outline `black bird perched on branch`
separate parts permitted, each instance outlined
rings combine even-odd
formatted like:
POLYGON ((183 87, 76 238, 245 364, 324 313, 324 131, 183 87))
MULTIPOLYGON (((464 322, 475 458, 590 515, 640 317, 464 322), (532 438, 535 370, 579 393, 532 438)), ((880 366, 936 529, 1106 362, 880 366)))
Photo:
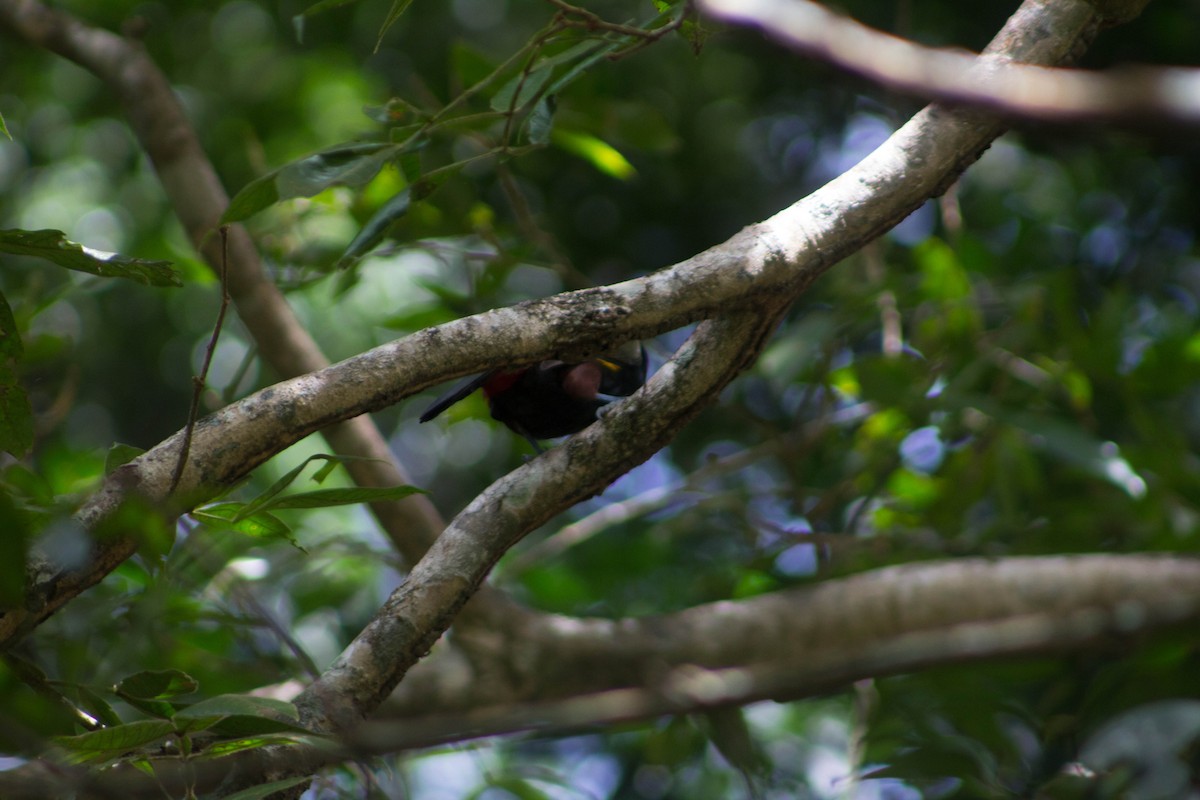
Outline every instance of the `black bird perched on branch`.
POLYGON ((516 369, 498 368, 474 377, 439 398, 423 412, 419 422, 427 422, 476 390, 482 388, 492 416, 529 441, 538 452, 543 452, 537 440, 553 438, 576 433, 591 424, 605 405, 630 395, 645 383, 647 367, 646 352, 640 343, 630 343, 616 352, 577 363, 549 360, 516 369))

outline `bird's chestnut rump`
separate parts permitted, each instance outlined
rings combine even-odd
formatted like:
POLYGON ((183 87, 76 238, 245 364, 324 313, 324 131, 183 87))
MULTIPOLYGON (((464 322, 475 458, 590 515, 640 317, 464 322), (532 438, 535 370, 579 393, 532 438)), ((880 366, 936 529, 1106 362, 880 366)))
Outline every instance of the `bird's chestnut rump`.
POLYGON ((479 389, 483 389, 492 417, 528 440, 540 452, 537 440, 560 437, 578 432, 595 421, 601 408, 634 392, 645 383, 647 364, 645 349, 640 343, 632 343, 613 353, 576 363, 549 360, 517 369, 499 368, 470 379, 436 400, 419 418, 422 423, 431 420, 455 403, 479 389))

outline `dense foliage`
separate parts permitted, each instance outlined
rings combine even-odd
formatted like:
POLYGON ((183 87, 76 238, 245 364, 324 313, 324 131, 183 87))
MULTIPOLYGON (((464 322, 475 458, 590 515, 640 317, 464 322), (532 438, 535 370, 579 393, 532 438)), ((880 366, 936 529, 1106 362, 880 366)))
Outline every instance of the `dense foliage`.
MULTIPOLYGON (((1200 178, 1194 131, 1023 126, 1001 138, 952 190, 815 284, 755 364, 666 450, 516 549, 498 567, 493 582, 537 610, 614 617, 663 612, 904 562, 971 555, 1195 551, 1200 510, 1200 204, 1191 190, 1200 178), (575 541, 555 537, 559 527, 626 500, 631 512, 575 541)), ((331 359, 480 310, 647 273, 697 253, 821 186, 886 138, 919 104, 800 58, 755 33, 695 20, 653 43, 552 28, 550 3, 415 3, 381 34, 390 3, 360 2, 306 17, 299 41, 293 19, 301 3, 61 3, 89 24, 118 30, 131 23, 180 95, 219 173, 273 273, 331 359), (255 180, 289 168, 295 197, 254 193, 255 180), (500 65, 524 48, 552 58, 543 74, 500 65), (462 93, 499 68, 496 79, 472 95, 462 93), (527 92, 550 91, 519 115, 527 92)), ((556 738, 510 739, 391 758, 366 782, 357 770, 330 773, 319 796, 361 796, 374 780, 383 796, 722 798, 755 791, 766 797, 1110 796, 1132 785, 1155 797, 1183 796, 1184 777, 1164 788, 1142 785, 1180 754, 1196 781, 1198 640, 1182 632, 1128 651, 945 668, 867 682, 822 699, 746 708, 750 746, 721 715, 668 719, 556 738), (1118 761, 1121 725, 1163 733, 1168 717, 1185 729, 1082 793, 1086 756, 1098 767, 1118 761)), ((220 302, 219 284, 188 244, 111 96, 82 69, 5 35, 0 111, 12 140, 0 137, 0 229, 56 229, 88 247, 174 264, 183 286, 156 286, 69 271, 35 258, 3 255, 0 283, 24 352, 5 351, 33 407, 33 446, 2 463, 0 571, 6 601, 18 600, 24 550, 36 535, 62 549, 81 546, 69 511, 98 483, 114 442, 147 448, 182 427, 220 302)), ((200 699, 308 677, 338 654, 398 582, 402 566, 361 506, 276 511, 289 536, 252 537, 185 517, 177 531, 148 534, 144 551, 38 629, 0 669, 0 750, 26 756, 79 728, 54 691, 94 708, 101 694, 124 720, 138 718, 138 703, 106 692, 135 672, 178 669, 196 680, 200 699)), ((429 392, 376 417, 402 461, 447 517, 531 452, 471 399, 434 424, 416 424, 429 392)), ((857 18, 923 42, 981 48, 1011 9, 860 1, 843 4, 857 18)), ((1193 2, 1152 4, 1137 22, 1103 34, 1083 64, 1194 62, 1193 2)), ((234 318, 222 332, 202 401, 208 411, 275 380, 234 318)), ((250 499, 324 446, 308 439, 264 467, 231 498, 250 499)), ((661 24, 680 9, 612 0, 588 7, 608 20, 661 24)), ((680 331, 648 345, 660 362, 683 337, 680 331)), ((349 485, 336 469, 321 486, 349 485)))

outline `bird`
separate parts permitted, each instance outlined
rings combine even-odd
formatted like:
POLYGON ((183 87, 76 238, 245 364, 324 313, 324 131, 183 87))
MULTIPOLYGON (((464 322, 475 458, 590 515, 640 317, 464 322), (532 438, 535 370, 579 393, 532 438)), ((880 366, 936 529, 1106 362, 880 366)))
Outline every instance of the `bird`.
POLYGON ((478 389, 482 389, 492 417, 528 441, 539 454, 544 451, 538 441, 569 435, 582 430, 595 421, 603 408, 609 404, 629 396, 644 384, 647 371, 646 348, 634 341, 614 352, 580 362, 549 360, 526 366, 497 368, 471 378, 435 400, 419 417, 421 423, 428 422, 478 389))

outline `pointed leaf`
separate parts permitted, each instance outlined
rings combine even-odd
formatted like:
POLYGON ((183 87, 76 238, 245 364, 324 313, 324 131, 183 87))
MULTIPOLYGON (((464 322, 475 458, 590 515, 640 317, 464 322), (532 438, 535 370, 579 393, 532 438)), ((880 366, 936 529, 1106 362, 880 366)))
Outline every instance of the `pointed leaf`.
POLYGON ((270 502, 267 507, 273 509, 298 508, 319 508, 361 503, 401 499, 416 493, 428 494, 425 490, 405 485, 384 488, 366 487, 327 489, 284 496, 270 502))
POLYGON ((285 779, 244 789, 223 797, 222 800, 262 800, 275 794, 311 781, 310 775, 301 777, 285 779))
POLYGON ((375 49, 378 50, 386 33, 404 13, 413 0, 393 0, 392 6, 382 26, 377 40, 375 49))
POLYGON ((269 487, 248 503, 244 504, 244 509, 236 519, 247 517, 266 507, 267 503, 295 481, 309 464, 315 461, 324 461, 338 465, 351 457, 340 456, 327 454, 316 454, 307 458, 276 481, 269 487))
POLYGON ((175 727, 167 720, 142 720, 120 725, 109 727, 75 736, 54 737, 53 741, 77 757, 77 761, 102 760, 119 756, 123 753, 153 744, 173 735, 175 727))
POLYGON ((559 94, 589 68, 619 48, 619 42, 608 42, 606 43, 590 43, 598 46, 594 51, 574 64, 549 86, 546 93, 550 95, 559 94))
POLYGON ((361 186, 370 181, 394 154, 393 146, 386 143, 362 143, 342 146, 318 153, 288 165, 279 170, 276 177, 276 185, 281 199, 302 196, 312 196, 332 186, 338 185, 361 186))
POLYGON ((553 75, 553 65, 544 63, 531 71, 518 74, 498 90, 491 100, 491 108, 496 111, 505 112, 521 108, 537 97, 553 75))
POLYGON ((200 701, 179 712, 178 717, 184 718, 210 716, 251 715, 267 714, 285 716, 294 720, 299 719, 299 713, 295 705, 286 701, 247 695, 230 694, 217 696, 200 701))
POLYGON ((385 163, 396 155, 396 146, 388 143, 371 142, 344 144, 311 155, 286 165, 253 181, 236 194, 222 217, 222 223, 241 221, 279 201, 302 196, 313 196, 330 187, 339 185, 360 186, 373 179, 385 163))
POLYGON ((115 691, 123 697, 143 699, 164 699, 194 692, 198 687, 198 682, 188 674, 178 670, 163 670, 161 671, 143 671, 129 676, 116 685, 115 691))
POLYGON ((309 735, 309 731, 298 723, 255 714, 236 714, 223 717, 210 729, 222 736, 240 738, 276 734, 288 734, 309 735))
POLYGON ((381 207, 364 226, 340 258, 337 265, 339 269, 344 269, 352 265, 379 244, 392 224, 406 215, 411 207, 412 195, 412 187, 406 187, 381 207))
POLYGON ((110 727, 122 724, 122 720, 108 701, 97 692, 86 686, 77 686, 80 705, 103 725, 110 727))
POLYGON ((259 510, 246 517, 245 513, 246 505, 238 502, 227 502, 208 506, 194 510, 190 515, 197 520, 218 529, 231 530, 255 538, 283 538, 294 544, 289 526, 271 514, 259 510))
POLYGON ((121 277, 152 286, 183 286, 179 276, 168 261, 138 259, 93 249, 69 240, 63 232, 55 230, 39 230, 33 231, 10 229, 0 231, 0 252, 42 258, 63 267, 103 277, 121 277))
POLYGON ((553 126, 553 121, 556 105, 555 95, 549 95, 539 100, 525 123, 529 142, 538 145, 548 144, 553 126))

